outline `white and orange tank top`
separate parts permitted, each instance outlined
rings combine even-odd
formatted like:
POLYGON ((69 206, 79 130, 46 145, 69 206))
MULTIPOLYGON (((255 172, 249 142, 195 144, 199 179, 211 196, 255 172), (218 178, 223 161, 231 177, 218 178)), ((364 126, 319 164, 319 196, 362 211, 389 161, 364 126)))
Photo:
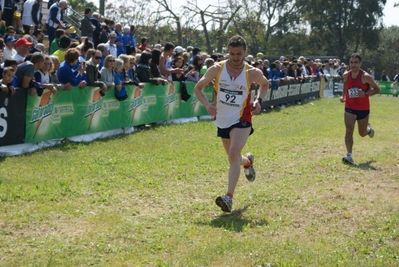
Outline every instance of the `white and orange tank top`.
POLYGON ((246 63, 241 73, 236 77, 232 77, 228 74, 226 66, 226 61, 220 62, 220 70, 216 77, 215 88, 217 103, 216 101, 217 112, 214 121, 215 125, 220 128, 227 128, 239 122, 252 122, 252 110, 250 101, 251 99, 251 93, 248 75, 249 65, 246 63))

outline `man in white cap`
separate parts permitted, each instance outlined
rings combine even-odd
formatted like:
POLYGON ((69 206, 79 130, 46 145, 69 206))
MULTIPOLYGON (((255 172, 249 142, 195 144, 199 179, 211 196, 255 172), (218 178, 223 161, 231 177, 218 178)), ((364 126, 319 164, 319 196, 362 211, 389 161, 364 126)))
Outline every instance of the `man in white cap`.
POLYGON ((12 59, 15 54, 17 54, 17 52, 14 48, 15 42, 18 40, 11 36, 7 36, 5 40, 5 44, 3 52, 3 58, 4 60, 8 59, 12 59))

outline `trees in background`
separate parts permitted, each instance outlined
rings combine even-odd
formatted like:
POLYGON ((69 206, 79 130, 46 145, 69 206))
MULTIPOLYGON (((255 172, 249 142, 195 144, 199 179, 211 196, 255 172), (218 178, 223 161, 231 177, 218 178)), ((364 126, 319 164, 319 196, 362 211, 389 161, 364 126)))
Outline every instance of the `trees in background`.
POLYGON ((149 0, 145 2, 136 0, 121 0, 107 3, 105 10, 105 16, 113 20, 129 25, 136 25, 137 30, 136 39, 147 36, 152 44, 171 41, 178 45, 186 46, 190 45, 197 46, 208 53, 219 52, 224 52, 229 37, 238 34, 244 36, 248 42, 249 53, 254 54, 260 51, 272 58, 276 58, 283 54, 287 57, 305 55, 335 56, 346 62, 348 56, 353 52, 358 52, 369 55, 374 64, 383 57, 377 53, 383 53, 387 48, 382 46, 382 42, 388 43, 387 31, 395 36, 399 34, 393 29, 384 29, 382 23, 383 10, 386 0, 286 0, 219 0, 204 9, 199 8, 196 1, 188 3, 184 6, 173 6, 173 1, 167 0, 149 0))

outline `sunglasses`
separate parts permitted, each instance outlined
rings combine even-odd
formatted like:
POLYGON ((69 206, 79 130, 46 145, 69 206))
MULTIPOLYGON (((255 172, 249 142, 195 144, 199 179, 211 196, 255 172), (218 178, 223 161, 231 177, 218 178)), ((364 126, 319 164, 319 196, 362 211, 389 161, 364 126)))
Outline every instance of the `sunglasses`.
POLYGON ((100 56, 97 56, 94 58, 98 60, 103 58, 100 56))

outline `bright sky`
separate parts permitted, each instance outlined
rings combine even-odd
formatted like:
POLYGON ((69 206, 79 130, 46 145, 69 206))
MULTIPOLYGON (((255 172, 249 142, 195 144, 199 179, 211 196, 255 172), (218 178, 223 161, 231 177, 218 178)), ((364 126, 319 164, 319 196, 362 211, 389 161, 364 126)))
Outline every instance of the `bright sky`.
MULTIPOLYGON (((395 2, 399 3, 399 0, 387 0, 387 2, 384 9, 384 13, 385 15, 383 19, 384 24, 388 27, 394 25, 395 25, 399 26, 399 21, 398 17, 399 11, 399 7, 393 7, 395 2)), ((197 4, 201 9, 205 9, 208 5, 217 5, 218 1, 223 4, 223 0, 195 0, 197 4)), ((184 0, 170 0, 172 7, 176 7, 188 3, 184 0)), ((99 6, 99 0, 92 0, 92 2, 99 6)), ((115 1, 113 0, 107 0, 110 1, 115 1)))

